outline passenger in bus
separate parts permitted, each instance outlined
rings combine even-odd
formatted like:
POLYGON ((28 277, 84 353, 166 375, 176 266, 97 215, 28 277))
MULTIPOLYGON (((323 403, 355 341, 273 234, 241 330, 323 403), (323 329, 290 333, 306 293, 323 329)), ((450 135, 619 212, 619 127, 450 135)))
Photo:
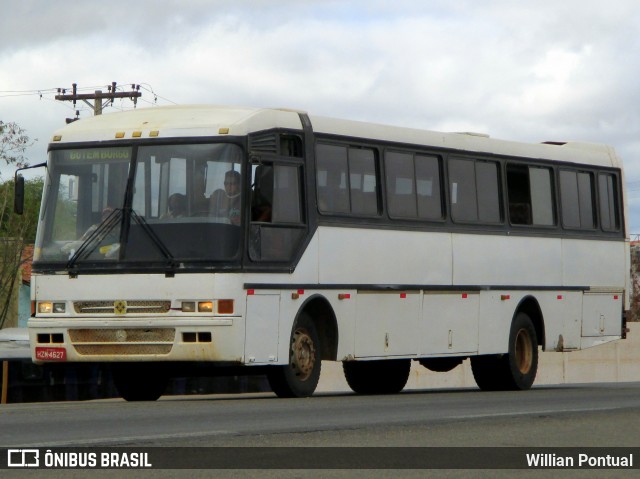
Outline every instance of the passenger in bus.
POLYGON ((213 192, 210 198, 209 215, 220 218, 227 218, 232 225, 240 225, 241 215, 241 176, 239 172, 231 170, 226 172, 224 183, 224 189, 219 189, 213 192))
POLYGON ((184 217, 186 213, 186 196, 179 193, 175 193, 168 197, 167 213, 160 218, 164 219, 179 218, 184 217))

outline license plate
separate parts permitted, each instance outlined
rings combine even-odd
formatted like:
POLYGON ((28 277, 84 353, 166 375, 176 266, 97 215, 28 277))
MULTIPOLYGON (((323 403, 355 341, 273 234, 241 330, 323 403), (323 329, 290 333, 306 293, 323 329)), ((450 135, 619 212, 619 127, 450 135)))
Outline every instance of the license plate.
POLYGON ((35 356, 36 360, 49 361, 66 361, 67 357, 66 350, 65 348, 51 347, 36 347, 35 352, 35 356))

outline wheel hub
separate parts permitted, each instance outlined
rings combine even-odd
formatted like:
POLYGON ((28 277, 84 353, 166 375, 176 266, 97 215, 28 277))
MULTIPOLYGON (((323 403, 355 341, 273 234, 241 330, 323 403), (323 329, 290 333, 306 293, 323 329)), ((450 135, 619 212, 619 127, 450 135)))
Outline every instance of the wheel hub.
POLYGON ((528 373, 532 366, 533 360, 533 351, 531 343, 531 339, 528 331, 524 329, 520 329, 517 334, 515 345, 515 353, 516 365, 519 371, 523 374, 528 373))
POLYGON ((291 351, 291 365, 299 379, 304 380, 308 379, 311 375, 315 366, 316 353, 315 346, 311 337, 305 330, 297 330, 294 332, 291 351))

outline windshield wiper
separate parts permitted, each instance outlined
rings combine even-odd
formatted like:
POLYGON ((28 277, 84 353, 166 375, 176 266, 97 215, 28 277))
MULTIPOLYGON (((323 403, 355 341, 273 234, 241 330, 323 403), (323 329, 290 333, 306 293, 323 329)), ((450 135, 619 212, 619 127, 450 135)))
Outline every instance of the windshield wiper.
POLYGON ((81 244, 68 261, 66 265, 67 269, 71 269, 79 259, 86 259, 117 225, 120 224, 122 216, 122 209, 114 209, 89 235, 81 244))
MULTIPOLYGON (((89 235, 81 244, 68 261, 66 266, 68 270, 74 267, 78 260, 87 258, 96 248, 112 231, 116 226, 120 224, 124 213, 122 209, 114 209, 89 235)), ((130 216, 141 228, 154 245, 164 257, 167 261, 168 266, 173 270, 177 267, 177 263, 170 251, 167 247, 142 216, 138 215, 134 210, 130 210, 130 216)), ((125 253, 126 244, 119 253, 125 253)), ((124 239, 120 238, 121 242, 124 239)))
POLYGON ((164 243, 157 234, 156 234, 143 217, 136 213, 135 210, 131 209, 131 216, 133 219, 142 229, 147 235, 152 242, 166 259, 169 266, 173 269, 177 268, 177 263, 174 258, 170 251, 164 243))

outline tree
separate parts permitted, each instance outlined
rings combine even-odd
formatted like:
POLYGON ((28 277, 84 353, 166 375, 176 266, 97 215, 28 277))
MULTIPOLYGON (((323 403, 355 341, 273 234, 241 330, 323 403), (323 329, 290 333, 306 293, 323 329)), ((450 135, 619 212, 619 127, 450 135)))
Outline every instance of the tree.
POLYGON ((0 162, 3 161, 8 165, 12 165, 20 168, 28 165, 25 155, 24 154, 27 148, 33 145, 34 141, 27 135, 25 130, 20 127, 17 123, 13 122, 6 123, 0 120, 0 162))
POLYGON ((13 211, 13 200, 15 183, 13 179, 0 183, 0 237, 4 238, 11 237, 11 238, 20 237, 24 239, 25 243, 30 244, 35 241, 37 223, 44 183, 42 176, 25 180, 25 189, 24 210, 23 215, 16 215, 13 211))
MULTIPOLYGON (((9 325, 14 325, 17 321, 17 287, 19 283, 18 277, 24 261, 22 257, 25 245, 35 239, 35 232, 42 188, 42 179, 28 181, 25 187, 25 194, 28 198, 25 204, 25 214, 20 216, 13 213, 13 200, 14 184, 13 180, 7 181, 0 185, 0 328, 9 325)), ((15 123, 7 123, 0 121, 0 165, 3 161, 7 166, 20 167, 28 166, 24 151, 34 143, 22 128, 15 123)))

